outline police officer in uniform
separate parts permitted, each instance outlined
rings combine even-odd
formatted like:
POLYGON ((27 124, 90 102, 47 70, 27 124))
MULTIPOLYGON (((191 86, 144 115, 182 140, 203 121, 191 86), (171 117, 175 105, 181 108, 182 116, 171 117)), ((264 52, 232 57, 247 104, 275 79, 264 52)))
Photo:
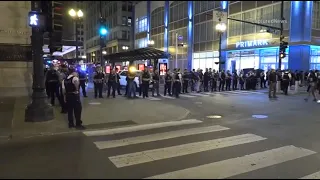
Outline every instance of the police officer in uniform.
POLYGON ((266 88, 266 82, 265 77, 265 73, 263 70, 260 74, 260 88, 263 89, 261 88, 266 88))
POLYGON ((61 107, 61 113, 67 113, 67 106, 64 100, 65 99, 62 86, 63 86, 63 80, 65 80, 69 75, 68 69, 66 65, 62 64, 60 67, 60 91, 61 107))
MULTIPOLYGON (((174 81, 175 80, 173 80, 171 85, 172 95, 172 97, 175 93, 175 90, 174 81)), ((174 79, 175 76, 177 72, 177 70, 178 69, 174 68, 172 74, 171 74, 173 78, 174 79)))
POLYGON ((152 85, 153 83, 152 91, 152 95, 154 98, 154 93, 156 90, 157 96, 160 96, 159 90, 160 76, 158 70, 155 69, 153 74, 152 77, 152 85))
POLYGON ((170 73, 170 70, 168 69, 165 76, 165 81, 164 92, 164 96, 166 96, 168 90, 168 92, 169 96, 173 95, 171 93, 171 91, 172 77, 170 73))
POLYGON ((180 71, 177 71, 174 76, 174 85, 173 85, 175 89, 174 93, 176 98, 179 98, 179 94, 181 90, 182 78, 181 73, 180 75, 180 71))
POLYGON ((239 79, 237 72, 237 70, 235 70, 232 75, 232 88, 233 90, 237 90, 238 84, 238 77, 239 79))
POLYGON ((226 74, 226 91, 231 91, 231 85, 232 79, 231 81, 232 75, 229 70, 228 70, 226 74))
POLYGON ((204 92, 208 92, 209 91, 209 87, 210 75, 209 76, 208 67, 207 69, 206 67, 205 72, 203 76, 203 80, 204 84, 203 83, 204 87, 204 92))
POLYGON ((190 78, 190 74, 189 74, 187 69, 184 69, 184 74, 182 75, 183 83, 183 87, 182 92, 184 93, 188 93, 188 86, 190 78))
POLYGON ((142 90, 143 98, 148 97, 149 83, 151 79, 150 73, 148 72, 147 68, 145 68, 142 74, 142 88, 141 86, 142 90))
POLYGON ((314 99, 313 100, 313 101, 317 101, 317 99, 315 93, 316 84, 317 80, 316 73, 312 70, 311 70, 307 77, 307 81, 308 81, 310 87, 309 92, 307 98, 305 98, 305 101, 308 101, 310 96, 311 93, 314 99))
POLYGON ((217 91, 217 82, 219 78, 219 74, 215 71, 215 68, 212 73, 212 78, 211 82, 212 82, 211 88, 211 92, 216 91, 217 91))
POLYGON ((245 79, 245 75, 242 69, 240 72, 239 82, 240 86, 240 90, 244 90, 245 88, 244 87, 245 79))
POLYGON ((63 81, 63 88, 65 96, 65 100, 68 108, 68 114, 69 128, 71 128, 75 127, 74 124, 74 118, 75 116, 76 124, 76 128, 79 129, 85 129, 85 128, 82 124, 81 117, 82 107, 80 99, 79 90, 80 84, 79 80, 78 75, 75 70, 76 69, 70 69, 70 75, 64 80, 63 81))
POLYGON ((96 99, 99 93, 99 98, 103 98, 102 93, 104 80, 105 76, 103 72, 102 71, 101 67, 97 67, 96 71, 93 77, 94 87, 94 95, 96 99))
POLYGON ((226 80, 226 75, 223 69, 220 73, 219 82, 220 80, 219 87, 219 91, 222 91, 220 90, 224 91, 224 88, 226 80))
POLYGON ((120 83, 120 79, 121 79, 119 74, 119 70, 120 69, 116 68, 117 82, 117 91, 118 95, 122 95, 120 91, 120 87, 121 87, 120 83))
POLYGON ((288 71, 284 71, 282 75, 282 81, 283 87, 282 89, 285 95, 288 95, 288 90, 289 84, 291 80, 291 75, 288 71))
POLYGON ((80 86, 82 90, 82 93, 84 97, 87 97, 86 92, 86 85, 87 77, 86 72, 85 72, 80 69, 78 69, 79 80, 80 82, 80 86))
POLYGON ((55 96, 56 96, 60 103, 60 105, 62 104, 60 95, 59 91, 60 81, 60 77, 59 73, 56 68, 52 65, 50 71, 49 69, 46 75, 46 80, 48 84, 49 92, 51 99, 51 105, 54 106, 55 104, 55 96))
POLYGON ((137 98, 136 93, 136 86, 137 86, 134 80, 136 76, 136 71, 134 66, 130 66, 128 70, 127 81, 127 85, 128 89, 127 92, 127 96, 129 99, 133 98, 137 98))
POLYGON ((117 73, 116 74, 115 70, 112 70, 110 74, 109 75, 107 83, 108 87, 107 95, 108 99, 110 96, 110 92, 112 87, 112 95, 114 99, 115 97, 115 93, 117 86, 118 82, 117 73))
POLYGON ((268 73, 269 87, 269 98, 277 98, 276 93, 277 76, 277 74, 275 70, 276 69, 270 69, 272 70, 268 73))

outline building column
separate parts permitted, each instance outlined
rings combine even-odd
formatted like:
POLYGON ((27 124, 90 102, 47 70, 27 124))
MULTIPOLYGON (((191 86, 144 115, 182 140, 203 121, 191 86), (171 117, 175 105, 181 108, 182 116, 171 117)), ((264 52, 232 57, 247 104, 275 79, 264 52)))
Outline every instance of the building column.
MULTIPOLYGON (((311 41, 312 21, 312 17, 313 1, 291 1, 291 12, 290 16, 291 16, 289 36, 289 44, 304 44, 312 42, 311 41)), ((309 45, 289 45, 289 53, 288 57, 289 61, 288 64, 288 68, 294 70, 309 70, 310 54, 311 53, 309 45)))
POLYGON ((165 1, 164 10, 164 29, 165 27, 164 32, 164 50, 167 54, 168 52, 169 43, 168 39, 169 37, 168 34, 169 36, 168 31, 168 26, 169 22, 168 24, 169 16, 169 9, 170 11, 169 1, 165 1))
POLYGON ((151 23, 150 24, 151 16, 151 1, 147 1, 147 39, 149 42, 150 38, 150 31, 151 27, 150 29, 151 23))
POLYGON ((136 26, 135 21, 136 23, 135 18, 135 4, 132 9, 132 13, 131 17, 132 15, 131 29, 132 35, 131 40, 132 40, 130 49, 134 49, 136 48, 135 45, 135 24, 136 26))
POLYGON ((192 67, 193 53, 193 44, 194 46, 193 35, 194 21, 193 14, 193 1, 188 1, 188 30, 187 28, 188 36, 188 40, 187 61, 187 67, 188 71, 191 71, 192 67))

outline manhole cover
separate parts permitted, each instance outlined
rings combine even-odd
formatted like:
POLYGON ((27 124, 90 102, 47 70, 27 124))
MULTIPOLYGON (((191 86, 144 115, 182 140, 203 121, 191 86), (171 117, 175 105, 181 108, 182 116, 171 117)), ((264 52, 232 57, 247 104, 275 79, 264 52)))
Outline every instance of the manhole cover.
POLYGON ((214 119, 218 119, 223 117, 219 115, 210 115, 212 116, 207 116, 207 118, 214 119))
POLYGON ((89 105, 101 105, 101 103, 99 102, 90 102, 89 105))
POLYGON ((253 118, 261 119, 268 118, 268 116, 266 115, 252 115, 253 118))

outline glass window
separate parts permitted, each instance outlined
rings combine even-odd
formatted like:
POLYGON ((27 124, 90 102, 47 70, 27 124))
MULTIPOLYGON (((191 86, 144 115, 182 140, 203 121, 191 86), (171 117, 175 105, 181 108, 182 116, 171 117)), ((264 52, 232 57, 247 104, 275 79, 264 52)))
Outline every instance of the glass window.
POLYGON ((213 64, 214 60, 213 58, 209 58, 207 59, 206 60, 206 68, 213 68, 213 64))
POLYGON ((193 56, 195 58, 199 58, 199 56, 200 58, 199 53, 194 53, 193 56))
POLYGON ((127 21, 128 21, 126 16, 123 16, 122 19, 122 25, 127 25, 127 21))
POLYGON ((213 51, 214 57, 219 57, 219 51, 213 51))
POLYGON ((203 53, 199 53, 200 58, 206 58, 206 53, 205 52, 203 53))
POLYGON ((193 62, 193 69, 198 70, 196 69, 200 68, 200 59, 194 59, 193 62))
POLYGON ((127 21, 127 25, 130 26, 131 26, 132 18, 130 17, 128 17, 127 21))
POLYGON ((199 63, 200 61, 200 69, 204 70, 206 66, 206 59, 200 59, 199 63))
POLYGON ((128 11, 131 12, 132 12, 132 6, 133 8, 132 2, 128 2, 128 11))
POLYGON ((214 57, 214 52, 207 52, 206 55, 206 57, 214 57))
POLYGON ((122 1, 122 11, 127 11, 127 2, 126 1, 122 1))
POLYGON ((127 31, 122 31, 122 39, 127 39, 127 31))

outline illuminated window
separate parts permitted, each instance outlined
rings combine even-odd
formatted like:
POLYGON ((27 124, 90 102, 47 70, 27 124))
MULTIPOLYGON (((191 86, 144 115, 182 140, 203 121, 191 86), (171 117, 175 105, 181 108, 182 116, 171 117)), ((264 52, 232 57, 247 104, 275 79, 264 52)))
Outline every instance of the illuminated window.
POLYGON ((139 19, 137 17, 136 22, 136 33, 139 33, 147 31, 147 19, 148 18, 144 17, 139 19))

